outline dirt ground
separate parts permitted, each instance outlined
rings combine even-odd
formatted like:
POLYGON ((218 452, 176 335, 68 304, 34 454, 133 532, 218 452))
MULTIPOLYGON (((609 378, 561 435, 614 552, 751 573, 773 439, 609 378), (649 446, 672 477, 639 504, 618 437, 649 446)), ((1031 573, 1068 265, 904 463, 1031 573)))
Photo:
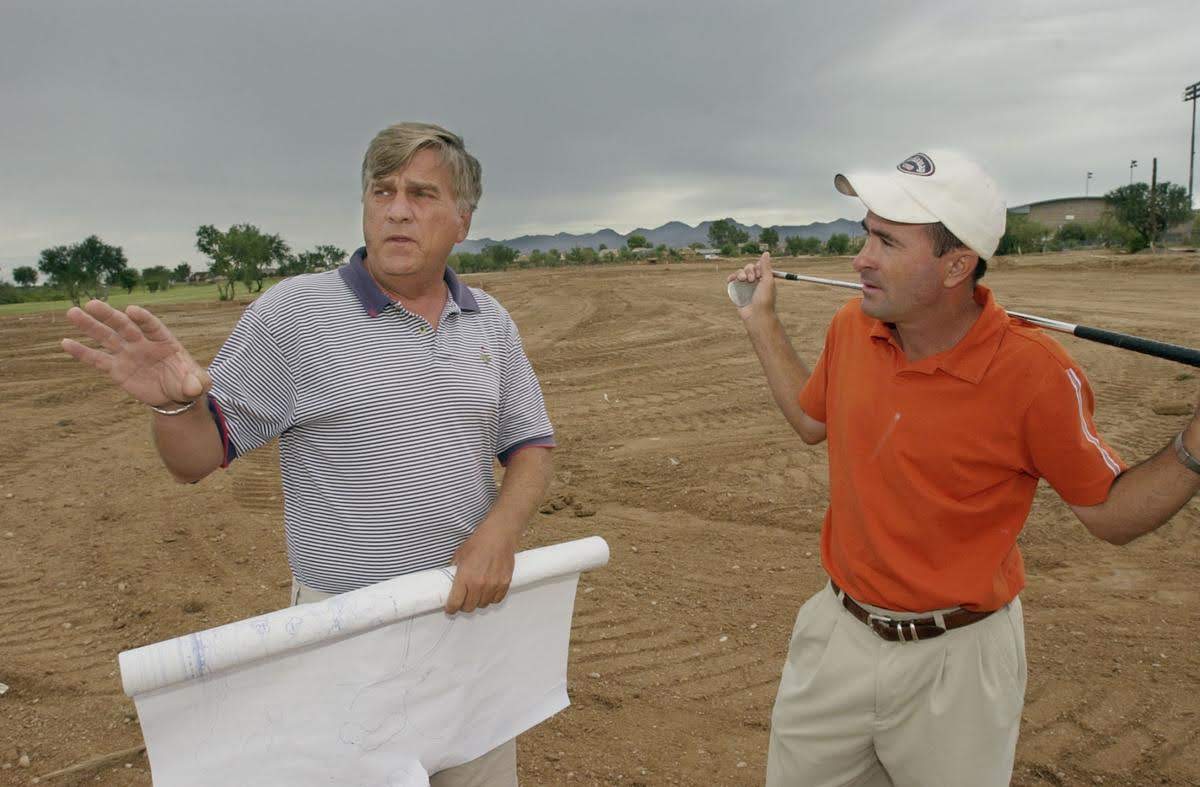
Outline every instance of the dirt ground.
MULTIPOLYGON (((576 504, 536 516, 527 538, 528 547, 599 533, 613 549, 610 566, 583 576, 576 605, 569 676, 573 706, 519 739, 522 784, 761 785, 771 706, 795 611, 826 580, 816 555, 827 489, 825 449, 804 447, 778 414, 723 286, 732 262, 521 272, 467 277, 499 298, 514 314, 543 385, 560 444, 552 498, 576 504)), ((68 327, 61 314, 0 317, 0 681, 11 687, 0 699, 0 784, 28 784, 32 777, 142 743, 134 706, 121 692, 116 660, 119 651, 282 607, 287 600, 277 453, 266 448, 196 486, 177 486, 161 468, 150 441, 146 410, 59 351, 57 343, 68 327)), ((1193 501, 1165 528, 1121 549, 1094 540, 1043 484, 1021 540, 1030 576, 1025 602, 1030 677, 1014 785, 1199 785, 1200 776, 1200 507, 1193 501)), ((1200 347, 1200 265, 1194 255, 1128 258, 1076 253, 996 261, 986 280, 1006 307, 1200 347)), ((1098 428, 1127 461, 1139 460, 1168 443, 1200 393, 1200 373, 1183 366, 1062 336, 1061 340, 1087 370, 1098 397, 1098 428)), ((802 357, 816 359, 828 319, 852 293, 804 284, 781 285, 781 311, 802 357)), ((164 308, 162 317, 199 359, 211 359, 243 307, 213 302, 164 308)), ((53 780, 53 784, 149 785, 148 761, 139 754, 53 780)), ((848 260, 780 261, 780 268, 854 279, 848 260)))

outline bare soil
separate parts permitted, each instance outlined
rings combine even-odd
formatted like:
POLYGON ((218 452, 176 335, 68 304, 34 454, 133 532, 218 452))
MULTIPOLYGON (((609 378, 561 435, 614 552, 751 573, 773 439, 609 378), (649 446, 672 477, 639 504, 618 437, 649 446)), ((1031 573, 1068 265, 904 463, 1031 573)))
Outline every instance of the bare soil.
MULTIPOLYGON (((599 533, 612 547, 611 565, 583 577, 576 605, 569 677, 573 706, 519 739, 522 784, 751 785, 762 783, 771 706, 795 611, 826 580, 818 560, 818 534, 827 495, 825 450, 803 446, 776 410, 723 285, 733 262, 705 263, 511 272, 467 277, 499 298, 515 316, 544 388, 559 440, 555 487, 529 530, 528 547, 599 533)), ((0 681, 11 687, 0 699, 0 784, 27 785, 33 777, 142 742, 134 706, 121 692, 116 658, 119 651, 283 607, 289 581, 281 534, 282 503, 276 451, 265 448, 195 486, 177 485, 159 466, 144 409, 57 349, 69 327, 58 313, 0 317, 0 681)), ((1025 602, 1030 678, 1014 785, 1200 785, 1200 507, 1193 501, 1163 529, 1121 549, 1094 540, 1044 485, 1020 540, 1030 573, 1025 602)), ((1195 255, 1117 256, 1078 253, 996 260, 986 280, 1006 307, 1192 346, 1200 346, 1200 279, 1195 255)), ((1196 401, 1200 374, 1186 367, 1061 336, 1088 373, 1098 398, 1098 428, 1127 461, 1137 461, 1166 445, 1196 401)), ((815 359, 831 314, 852 293, 802 284, 781 285, 781 312, 802 357, 815 359)), ((198 358, 211 359, 245 305, 215 302, 164 307, 161 316, 198 358)), ((140 754, 54 780, 53 784, 149 785, 148 761, 140 754)), ((781 260, 780 268, 853 279, 848 260, 781 260)))

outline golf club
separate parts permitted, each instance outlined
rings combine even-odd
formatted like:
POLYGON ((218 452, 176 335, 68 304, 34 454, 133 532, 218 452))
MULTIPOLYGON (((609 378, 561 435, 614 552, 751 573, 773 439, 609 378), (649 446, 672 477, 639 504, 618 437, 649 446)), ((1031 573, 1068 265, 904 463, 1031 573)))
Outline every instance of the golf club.
MULTIPOLYGON (((1080 338, 1200 368, 1200 351, 1190 348, 1097 328, 1075 324, 1015 311, 1008 311, 1008 315, 1042 328, 1073 335, 1080 338)), ((806 282, 849 289, 862 290, 862 285, 858 283, 803 275, 773 270, 773 276, 780 279, 806 282)), ((733 281, 728 284, 727 291, 732 302, 740 308, 750 304, 756 283, 733 281)))

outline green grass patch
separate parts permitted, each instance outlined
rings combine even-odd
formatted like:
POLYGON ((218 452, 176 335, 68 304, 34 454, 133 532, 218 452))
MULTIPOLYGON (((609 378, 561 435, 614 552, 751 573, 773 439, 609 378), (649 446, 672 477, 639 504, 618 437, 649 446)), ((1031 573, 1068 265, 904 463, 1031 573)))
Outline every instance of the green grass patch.
MULTIPOLYGON (((128 294, 123 290, 111 291, 107 302, 115 308, 122 309, 129 304, 135 304, 152 309, 158 305, 205 301, 219 301, 216 284, 177 284, 167 289, 152 293, 140 287, 128 294)), ((33 302, 0 305, 0 316, 26 314, 53 311, 67 311, 72 305, 69 299, 51 301, 33 302)), ((269 279, 264 282, 264 291, 281 279, 269 279)), ((244 288, 239 287, 234 297, 246 297, 244 288)))

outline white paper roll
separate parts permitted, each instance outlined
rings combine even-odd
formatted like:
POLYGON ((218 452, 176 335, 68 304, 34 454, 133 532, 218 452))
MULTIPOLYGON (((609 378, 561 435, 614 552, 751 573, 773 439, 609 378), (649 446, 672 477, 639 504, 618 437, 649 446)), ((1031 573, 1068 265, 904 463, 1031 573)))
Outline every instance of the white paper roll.
MULTIPOLYGON (((124 692, 130 697, 293 651, 362 632, 442 608, 451 586, 454 568, 429 570, 402 576, 306 606, 302 615, 293 607, 122 652, 119 661, 124 692)), ((596 536, 517 553, 511 590, 532 585, 545 580, 591 569, 606 564, 609 558, 608 544, 596 536)))

